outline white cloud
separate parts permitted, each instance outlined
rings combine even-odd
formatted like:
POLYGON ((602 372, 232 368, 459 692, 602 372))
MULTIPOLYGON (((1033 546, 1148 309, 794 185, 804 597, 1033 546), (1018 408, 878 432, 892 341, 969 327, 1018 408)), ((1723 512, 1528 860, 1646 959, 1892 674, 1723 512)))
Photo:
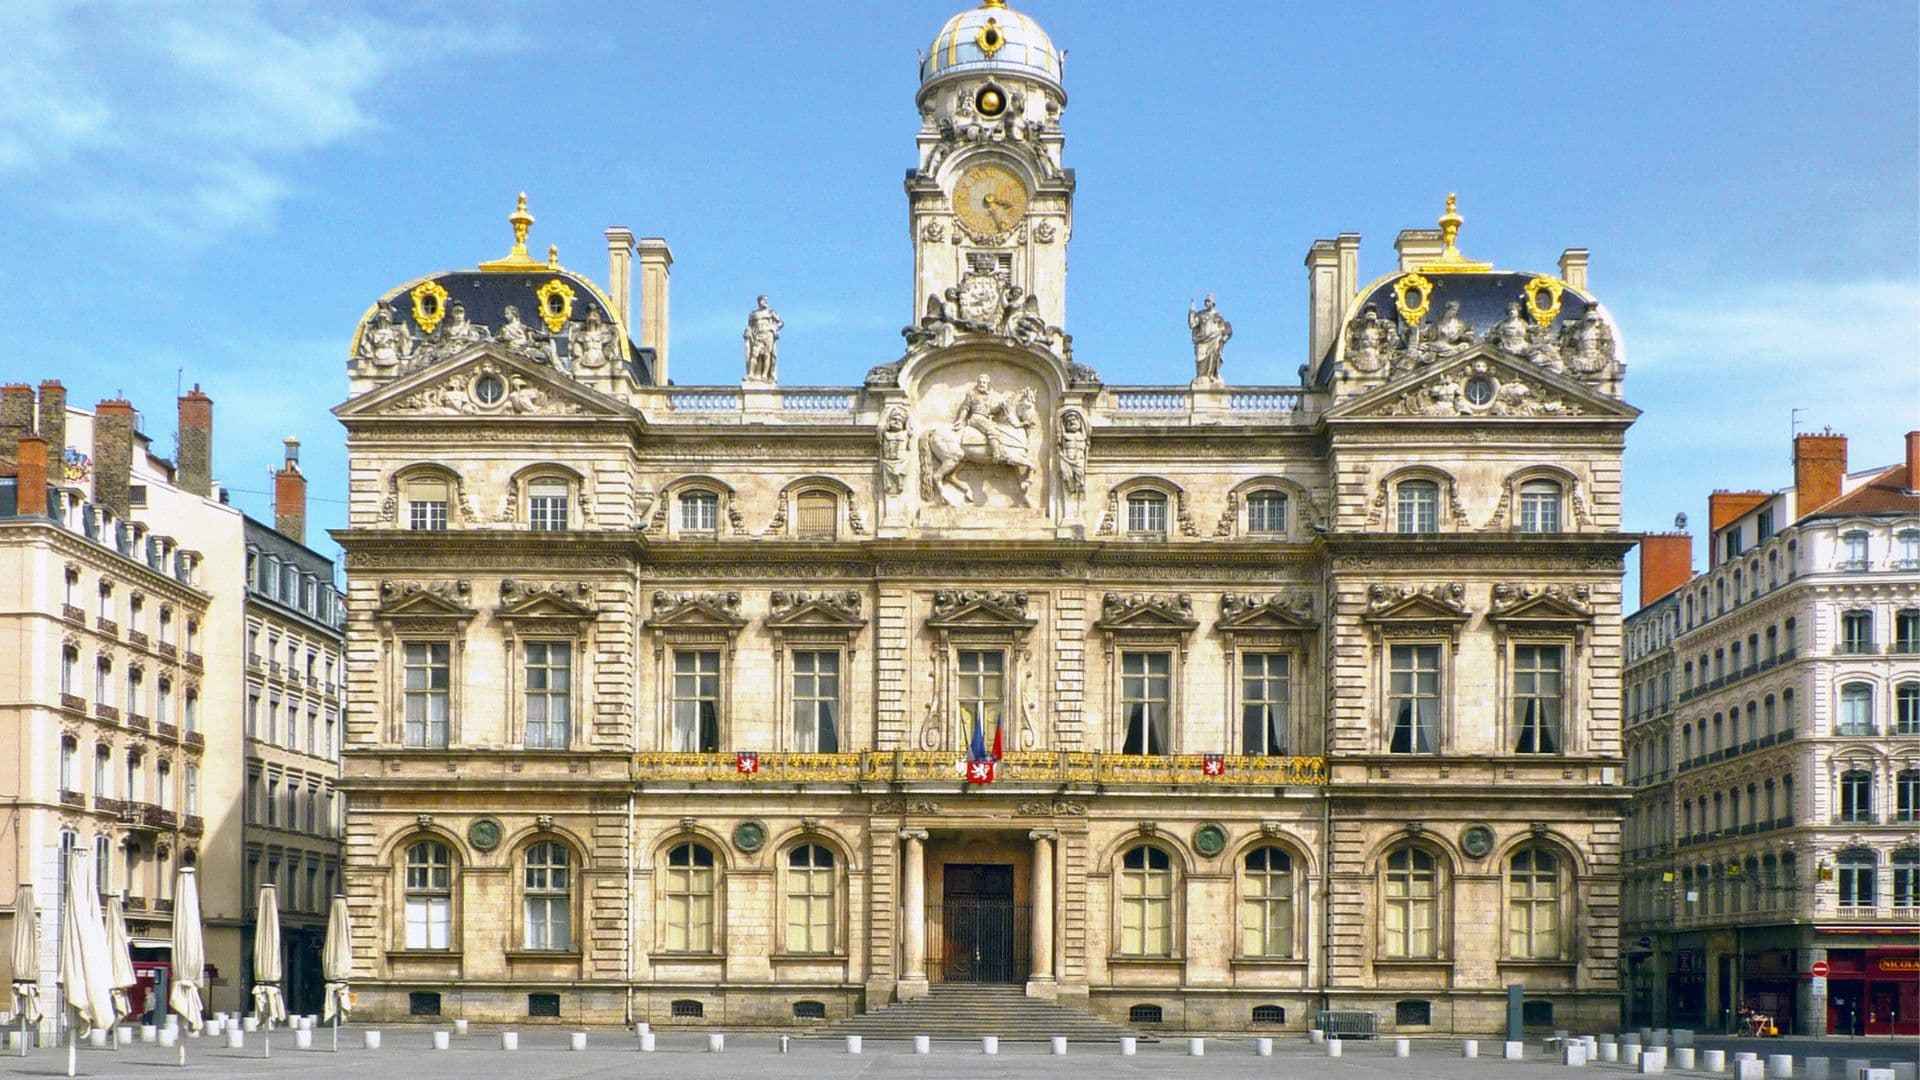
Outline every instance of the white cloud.
POLYGON ((1920 341, 1911 330, 1920 323, 1920 281, 1869 279, 1849 282, 1804 281, 1738 284, 1702 292, 1684 282, 1644 304, 1623 303, 1621 321, 1631 364, 1690 371, 1719 371, 1730 375, 1781 374, 1817 375, 1830 366, 1856 392, 1862 377, 1887 377, 1911 386, 1920 381, 1920 341))
MULTIPOLYGON (((8 43, 9 57, 0 67, 0 176, 46 195, 42 203, 64 213, 135 226, 175 243, 208 239, 232 230, 264 228, 291 193, 302 157, 375 131, 380 123, 368 102, 402 65, 420 63, 413 32, 372 17, 237 0, 211 4, 86 4, 64 0, 10 0, 0 6, 0 40, 8 43)), ((433 55, 446 61, 495 46, 484 35, 436 36, 433 55)))

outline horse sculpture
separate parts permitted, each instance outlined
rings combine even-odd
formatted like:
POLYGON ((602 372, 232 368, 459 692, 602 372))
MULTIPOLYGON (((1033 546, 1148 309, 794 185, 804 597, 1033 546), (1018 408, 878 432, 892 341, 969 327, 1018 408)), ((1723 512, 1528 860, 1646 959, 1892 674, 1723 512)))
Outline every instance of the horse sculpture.
POLYGON ((1030 433, 1039 423, 1034 391, 1027 387, 1010 405, 1005 398, 995 398, 985 419, 964 417, 951 427, 934 427, 921 438, 920 484, 922 500, 952 506, 973 503, 971 493, 951 477, 962 464, 1008 467, 1016 472, 1023 506, 1033 506, 1030 495, 1037 469, 1030 433), (982 423, 993 424, 998 441, 998 452, 981 427, 982 423))

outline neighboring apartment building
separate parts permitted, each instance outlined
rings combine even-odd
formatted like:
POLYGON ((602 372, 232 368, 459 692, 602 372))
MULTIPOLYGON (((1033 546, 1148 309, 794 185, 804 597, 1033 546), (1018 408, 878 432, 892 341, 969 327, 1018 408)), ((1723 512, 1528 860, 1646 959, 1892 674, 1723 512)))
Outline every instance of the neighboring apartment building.
MULTIPOLYGON (((323 1002, 320 963, 328 905, 340 885, 339 814, 335 787, 339 772, 342 675, 341 646, 344 606, 335 588, 333 562, 306 547, 306 480, 298 466, 298 442, 289 437, 284 465, 274 476, 275 526, 246 520, 245 855, 245 902, 250 926, 255 918, 259 886, 270 881, 278 886, 289 1009, 318 1013, 323 1002)), ((243 949, 251 973, 252 933, 249 929, 243 949)))
POLYGON ((1107 386, 1062 329, 1076 177, 1064 158, 1062 56, 1032 19, 994 1, 949 20, 902 107, 913 305, 903 351, 838 387, 781 387, 777 317, 763 302, 749 315, 743 383, 689 387, 668 381, 667 244, 638 241, 642 311, 628 311, 634 235, 611 228, 609 285, 528 253, 524 202, 505 259, 403 281, 377 298, 348 345, 349 528, 347 871, 363 1015, 785 1025, 848 1015, 963 984, 996 983, 1154 1030, 1305 1029, 1318 1008, 1363 1009, 1399 1033, 1500 1030, 1509 983, 1526 985, 1532 1025, 1591 1028, 1616 1022, 1620 735, 1620 453, 1637 412, 1624 402, 1613 324, 1587 287, 1586 251, 1567 250, 1555 274, 1498 270, 1460 254, 1458 213, 1401 234, 1382 277, 1361 278, 1358 236, 1316 241, 1307 255, 1308 363, 1275 373, 1222 349, 1229 331, 1213 304, 1127 334, 1191 334, 1159 386, 1107 386))
POLYGON ((170 935, 175 871, 183 864, 197 867, 206 940, 209 1007, 233 1012, 243 1008, 250 923, 244 893, 243 734, 246 518, 215 492, 211 458, 212 402, 196 388, 178 400, 181 444, 173 462, 155 454, 130 402, 103 400, 91 411, 67 407, 61 385, 0 386, 0 658, 0 714, 13 747, 0 782, 13 801, 12 833, 0 850, 0 903, 11 905, 19 881, 34 882, 43 928, 45 991, 54 1001, 59 912, 67 896, 61 851, 85 848, 100 892, 125 894, 137 970, 153 1001, 163 1002, 172 975, 170 935))
POLYGON ((1777 492, 1715 492, 1710 499, 1709 567, 1698 577, 1646 571, 1660 596, 1627 619, 1628 669, 1623 688, 1630 777, 1637 787, 1629 823, 1625 931, 1630 1009, 1657 1023, 1721 1027, 1754 1010, 1794 1033, 1920 1034, 1920 491, 1920 433, 1909 433, 1903 462, 1849 474, 1845 437, 1828 432, 1795 438, 1795 485, 1777 492))

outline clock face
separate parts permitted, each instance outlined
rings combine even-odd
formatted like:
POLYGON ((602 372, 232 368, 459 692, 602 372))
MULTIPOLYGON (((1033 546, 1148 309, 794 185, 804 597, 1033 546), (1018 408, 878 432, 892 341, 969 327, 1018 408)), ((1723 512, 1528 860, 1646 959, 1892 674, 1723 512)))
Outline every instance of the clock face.
POLYGON ((956 184, 953 195, 955 213, 966 228, 977 236, 999 236, 1011 231, 1024 217, 1028 204, 1028 194, 1024 184, 1012 171, 1000 165, 982 164, 968 169, 956 184))

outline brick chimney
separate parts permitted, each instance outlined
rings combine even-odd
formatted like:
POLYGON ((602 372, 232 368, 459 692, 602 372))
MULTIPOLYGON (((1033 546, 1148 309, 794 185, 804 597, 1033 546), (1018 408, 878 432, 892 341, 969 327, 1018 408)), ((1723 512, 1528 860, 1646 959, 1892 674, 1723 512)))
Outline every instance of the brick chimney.
POLYGON ((10 470, 15 459, 19 439, 34 432, 34 390, 29 384, 0 384, 0 470, 10 470))
POLYGON ((212 411, 213 403, 196 382, 192 390, 178 398, 178 415, 179 443, 176 466, 175 482, 181 489, 204 498, 212 496, 211 449, 212 411))
POLYGON ((299 443, 295 437, 285 437, 286 454, 283 468, 274 474, 274 509, 276 530, 298 543, 304 544, 306 517, 306 492, 307 482, 298 465, 299 443))
POLYGON ((1645 607, 1686 584, 1692 578, 1691 555, 1692 536, 1686 533, 1656 533, 1643 535, 1640 544, 1640 607, 1645 607))
POLYGON ((47 474, 48 445, 46 439, 29 434, 20 438, 17 444, 16 482, 17 500, 16 512, 22 517, 46 515, 48 507, 47 474))
POLYGON ((1794 441, 1794 464, 1796 495, 1796 517, 1802 517, 1840 496, 1847 467, 1847 436, 1833 433, 1829 427, 1819 433, 1798 435, 1794 441))
POLYGON ((1746 513, 1768 501, 1772 497, 1770 492, 1752 490, 1746 491, 1730 491, 1723 489, 1711 492, 1709 498, 1709 528, 1711 532, 1717 532, 1746 513))
POLYGON ((1906 460, 1906 488, 1911 491, 1920 490, 1920 431, 1910 431, 1905 435, 1906 460))
POLYGON ((130 515, 130 491, 135 420, 132 403, 124 399, 105 399, 96 404, 93 439, 94 503, 109 509, 117 517, 124 519, 130 515))
POLYGON ((59 380, 49 379, 41 382, 39 390, 38 433, 47 443, 49 467, 49 483, 56 487, 66 484, 65 467, 67 404, 66 392, 59 380))

